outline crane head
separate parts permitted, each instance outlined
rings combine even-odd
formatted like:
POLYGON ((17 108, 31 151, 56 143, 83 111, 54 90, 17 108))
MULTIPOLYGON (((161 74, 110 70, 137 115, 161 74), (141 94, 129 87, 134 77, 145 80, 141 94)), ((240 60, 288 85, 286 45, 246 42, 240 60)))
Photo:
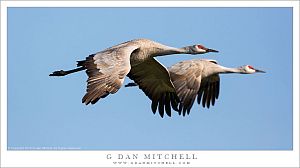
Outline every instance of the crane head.
POLYGON ((241 67, 242 72, 246 74, 259 73, 265 73, 265 71, 257 69, 250 65, 245 65, 241 67))
POLYGON ((210 52, 220 52, 218 51, 213 49, 207 48, 204 46, 200 44, 195 45, 191 46, 190 50, 191 52, 191 54, 202 54, 210 52))

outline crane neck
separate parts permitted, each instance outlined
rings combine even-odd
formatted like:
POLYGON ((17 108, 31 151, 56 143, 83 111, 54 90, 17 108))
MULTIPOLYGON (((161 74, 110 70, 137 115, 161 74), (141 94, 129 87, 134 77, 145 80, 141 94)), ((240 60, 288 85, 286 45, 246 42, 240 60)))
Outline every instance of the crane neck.
POLYGON ((244 73, 244 71, 240 68, 231 68, 220 66, 221 67, 217 69, 219 69, 219 73, 224 73, 222 74, 231 73, 244 73))
POLYGON ((157 49, 155 56, 163 56, 167 55, 180 54, 192 54, 189 48, 189 47, 176 48, 172 47, 165 46, 162 48, 157 48, 156 51, 157 49))

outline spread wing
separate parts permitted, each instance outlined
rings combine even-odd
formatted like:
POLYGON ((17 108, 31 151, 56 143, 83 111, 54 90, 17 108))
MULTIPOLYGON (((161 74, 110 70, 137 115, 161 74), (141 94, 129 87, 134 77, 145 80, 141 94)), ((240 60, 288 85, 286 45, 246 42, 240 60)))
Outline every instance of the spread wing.
POLYGON ((207 67, 206 66, 212 63, 215 64, 217 63, 209 60, 186 60, 188 61, 183 61, 176 64, 169 68, 171 79, 175 87, 178 96, 180 100, 179 109, 179 113, 183 112, 184 117, 186 113, 189 114, 195 100, 197 96, 198 103, 200 104, 202 97, 202 103, 203 107, 207 106, 209 109, 210 103, 213 105, 215 104, 215 99, 217 99, 219 94, 219 87, 220 79, 218 74, 207 76, 209 77, 203 77, 207 67))
POLYGON ((174 110, 177 110, 179 100, 176 94, 175 89, 170 79, 170 75, 166 68, 153 58, 147 60, 140 64, 133 66, 132 67, 129 74, 127 75, 130 79, 134 80, 134 82, 138 84, 139 88, 153 101, 151 107, 154 114, 156 113, 157 107, 160 115, 162 118, 164 115, 164 110, 168 116, 171 116, 171 105, 174 110))
POLYGON ((205 107, 205 105, 208 109, 210 106, 210 102, 213 106, 215 104, 215 100, 218 99, 220 87, 220 78, 218 74, 214 74, 216 75, 213 75, 203 79, 199 90, 198 93, 197 101, 199 105, 201 102, 201 97, 202 99, 202 106, 205 107))
POLYGON ((199 68, 197 64, 193 60, 190 60, 186 61, 180 62, 176 64, 169 68, 171 79, 175 87, 178 96, 180 100, 179 109, 179 113, 183 112, 184 117, 186 113, 189 114, 191 108, 194 102, 197 95, 197 93, 200 87, 201 81, 201 68, 199 68))
POLYGON ((130 45, 125 43, 118 45, 95 54, 89 56, 83 61, 79 61, 77 66, 86 67, 86 72, 88 76, 87 85, 87 92, 82 99, 82 102, 86 104, 86 105, 90 103, 95 104, 99 99, 115 93, 119 90, 123 83, 125 76, 129 73, 130 69, 130 56, 132 52, 138 48, 138 46, 130 45))

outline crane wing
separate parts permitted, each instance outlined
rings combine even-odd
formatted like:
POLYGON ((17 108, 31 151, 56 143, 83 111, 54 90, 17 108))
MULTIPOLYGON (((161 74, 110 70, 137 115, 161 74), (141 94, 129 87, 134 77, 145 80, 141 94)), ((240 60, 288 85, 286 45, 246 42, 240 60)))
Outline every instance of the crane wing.
POLYGON ((203 79, 199 90, 198 93, 197 101, 199 105, 201 102, 201 97, 202 99, 202 106, 205 107, 205 105, 208 109, 210 106, 210 102, 213 106, 215 104, 215 100, 218 99, 220 87, 220 78, 218 74, 214 74, 216 75, 212 75, 203 79))
POLYGON ((199 68, 197 64, 192 60, 188 60, 186 61, 180 62, 176 64, 169 68, 171 79, 175 87, 178 96, 180 100, 179 109, 179 113, 183 112, 184 117, 186 113, 189 114, 191 108, 194 102, 197 95, 197 93, 200 87, 201 81, 201 68, 199 68))
POLYGON ((130 45, 124 43, 107 49, 103 51, 89 56, 83 61, 78 61, 77 66, 85 67, 87 69, 86 72, 88 76, 87 85, 87 92, 82 99, 82 102, 86 104, 86 105, 90 103, 95 104, 100 98, 104 98, 110 94, 113 94, 117 92, 123 83, 125 76, 129 73, 130 69, 130 56, 132 52, 138 48, 138 46, 130 45))
POLYGON ((169 68, 171 79, 175 87, 178 96, 180 100, 179 109, 179 113, 183 112, 184 117, 186 113, 189 114, 194 102, 196 97, 199 105, 202 97, 202 103, 203 107, 209 108, 210 104, 214 105, 216 100, 219 95, 219 91, 220 79, 218 74, 212 75, 207 76, 209 77, 203 77, 204 73, 207 71, 206 66, 210 65, 208 63, 218 64, 212 60, 186 60, 188 61, 183 61, 176 64, 169 68))
POLYGON ((155 114, 158 106, 159 113, 162 118, 164 115, 164 109, 168 116, 171 116, 171 105, 174 110, 177 110, 179 100, 176 94, 175 89, 170 79, 170 75, 166 68, 153 58, 147 60, 140 64, 133 66, 132 67, 128 75, 127 75, 130 79, 134 80, 134 82, 138 84, 139 88, 153 101, 151 107, 154 114, 155 114))

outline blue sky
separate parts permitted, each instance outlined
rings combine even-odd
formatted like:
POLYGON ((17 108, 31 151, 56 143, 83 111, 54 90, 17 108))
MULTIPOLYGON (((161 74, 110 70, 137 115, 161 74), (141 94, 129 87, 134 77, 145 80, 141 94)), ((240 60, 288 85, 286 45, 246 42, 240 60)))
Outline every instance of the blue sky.
MULTIPOLYGON (((292 150, 292 8, 286 8, 8 8, 8 148, 31 148, 52 147, 73 148, 87 150, 292 150), (174 47, 180 47, 200 43, 207 47, 216 49, 221 52, 203 55, 177 55, 157 58, 167 67, 182 60, 198 58, 216 59, 222 66, 235 67, 248 64, 268 72, 265 74, 242 75, 238 74, 225 74, 221 76, 221 89, 219 99, 214 107, 204 109, 195 103, 190 115, 185 117, 178 116, 174 110, 171 117, 160 118, 159 114, 153 115, 150 106, 151 102, 138 88, 121 88, 116 94, 111 95, 94 105, 83 105, 80 98, 85 94, 87 75, 83 72, 60 78, 47 76, 54 70, 75 68, 77 60, 82 60, 88 55, 125 41, 136 38, 147 38, 174 47)), ((131 80, 126 79, 125 83, 131 80)))

